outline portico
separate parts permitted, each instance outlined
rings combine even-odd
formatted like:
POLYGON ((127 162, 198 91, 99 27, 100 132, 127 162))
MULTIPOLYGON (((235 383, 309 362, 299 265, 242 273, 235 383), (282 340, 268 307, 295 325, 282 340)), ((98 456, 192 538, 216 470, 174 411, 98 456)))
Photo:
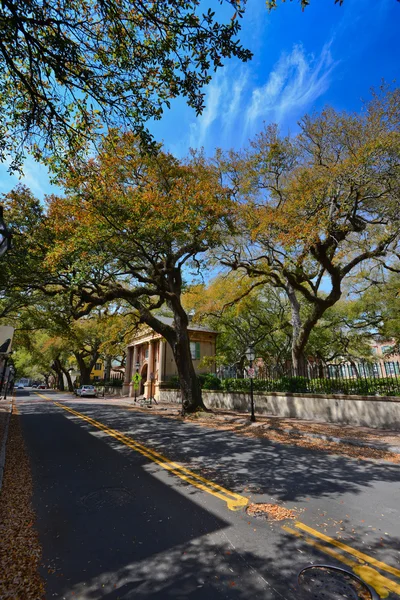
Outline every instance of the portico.
MULTIPOLYGON (((172 376, 178 374, 171 347, 162 336, 147 326, 138 331, 133 341, 127 346, 127 351, 125 375, 123 390, 123 395, 135 396, 135 391, 132 379, 137 372, 141 377, 139 387, 136 392, 138 396, 143 396, 148 399, 153 398, 158 399, 160 387, 172 376)), ((200 367, 200 359, 205 356, 215 356, 216 337, 217 333, 207 328, 197 325, 190 325, 189 334, 193 363, 197 373, 210 372, 210 366, 200 367)), ((172 318, 158 317, 168 324, 172 324, 172 318)))

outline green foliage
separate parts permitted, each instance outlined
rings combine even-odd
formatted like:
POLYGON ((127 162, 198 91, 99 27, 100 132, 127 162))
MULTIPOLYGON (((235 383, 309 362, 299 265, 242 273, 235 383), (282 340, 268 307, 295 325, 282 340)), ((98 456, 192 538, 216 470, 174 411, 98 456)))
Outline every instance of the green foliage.
MULTIPOLYGON (((268 392, 307 393, 326 394, 362 395, 373 396, 377 395, 384 396, 400 396, 400 380, 393 378, 376 378, 372 377, 364 378, 344 379, 340 378, 324 379, 285 376, 275 379, 253 379, 253 391, 268 392)), ((250 379, 238 379, 230 378, 222 381, 222 391, 250 393, 250 379)))
POLYGON ((217 331, 217 357, 207 357, 218 365, 243 364, 245 353, 250 344, 254 347, 258 358, 263 358, 266 364, 284 364, 290 356, 291 327, 290 320, 290 308, 284 294, 262 281, 244 277, 233 272, 228 275, 221 275, 215 278, 206 286, 191 286, 184 297, 185 306, 196 311, 195 319, 217 331))
MULTIPOLYGON (((213 373, 209 373, 207 374, 199 374, 197 377, 198 380, 202 389, 209 390, 218 390, 222 388, 222 383, 220 379, 213 373)), ((168 383, 168 387, 172 389, 180 389, 180 381, 178 376, 174 375, 169 378, 168 383)))
POLYGON ((96 387, 100 387, 113 388, 122 388, 123 384, 123 379, 119 378, 115 378, 115 379, 111 378, 106 380, 104 379, 90 382, 96 387))
POLYGON ((207 374, 202 374, 198 375, 198 378, 202 389, 209 390, 217 390, 221 389, 221 381, 215 374, 211 373, 207 374))
MULTIPOLYGON (((269 11, 270 11, 277 8, 277 0, 266 0, 266 4, 269 11)), ((310 0, 299 0, 299 2, 303 11, 310 4, 310 0)), ((339 4, 340 6, 343 4, 344 0, 334 0, 334 4, 339 4)), ((282 0, 283 3, 286 0, 282 0)))
POLYGON ((295 135, 282 135, 276 125, 267 125, 246 150, 217 155, 221 168, 238 201, 237 216, 237 235, 230 245, 225 244, 222 258, 224 264, 268 283, 285 293, 291 306, 292 318, 292 360, 296 368, 304 362, 306 346, 311 332, 327 311, 340 300, 345 283, 358 274, 361 269, 369 270, 378 264, 394 262, 400 251, 400 214, 398 208, 398 192, 400 184, 400 88, 382 86, 359 114, 348 114, 328 107, 318 114, 307 115, 299 122, 299 132, 295 135))
POLYGON ((198 0, 169 0, 165 2, 133 2, 129 0, 108 0, 102 3, 95 0, 70 0, 63 2, 44 2, 40 0, 4 0, 0 5, 0 162, 10 155, 13 159, 11 169, 20 167, 27 146, 37 157, 52 156, 55 152, 74 151, 88 145, 90 138, 104 124, 134 129, 148 143, 149 135, 143 125, 150 119, 160 119, 165 107, 169 107, 172 99, 182 95, 199 115, 204 107, 204 86, 210 82, 212 72, 221 67, 227 58, 234 56, 243 61, 249 60, 252 54, 237 41, 244 2, 240 0, 224 0, 231 5, 232 15, 225 24, 217 21, 212 10, 202 13, 198 0))

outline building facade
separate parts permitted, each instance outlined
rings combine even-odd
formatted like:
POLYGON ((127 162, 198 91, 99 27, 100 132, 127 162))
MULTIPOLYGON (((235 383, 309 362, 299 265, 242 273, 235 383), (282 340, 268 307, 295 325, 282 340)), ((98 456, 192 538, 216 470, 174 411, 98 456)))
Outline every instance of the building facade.
MULTIPOLYGON (((176 365, 171 348, 164 338, 149 327, 145 327, 138 332, 127 348, 125 375, 123 390, 123 395, 135 396, 135 395, 158 399, 160 387, 178 373, 176 365), (135 374, 139 374, 139 381, 136 388, 132 380, 135 374)), ((202 358, 215 356, 217 332, 192 323, 189 327, 190 348, 193 362, 196 373, 207 373, 216 369, 214 365, 202 365, 202 358)), ((172 327, 173 323, 172 318, 162 317, 156 317, 172 327)))

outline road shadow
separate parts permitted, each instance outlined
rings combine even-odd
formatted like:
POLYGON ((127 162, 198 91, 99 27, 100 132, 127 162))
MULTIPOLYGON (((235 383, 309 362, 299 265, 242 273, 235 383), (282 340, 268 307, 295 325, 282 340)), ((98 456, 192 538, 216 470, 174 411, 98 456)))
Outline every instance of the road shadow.
MULTIPOLYGON (((229 514, 224 518, 199 503, 199 492, 176 478, 168 485, 149 472, 147 459, 123 446, 102 432, 46 401, 33 401, 23 406, 21 419, 31 460, 34 483, 34 505, 37 515, 37 526, 43 548, 42 574, 47 584, 46 598, 127 600, 153 598, 228 599, 307 600, 296 586, 298 571, 311 561, 327 563, 327 556, 301 539, 281 531, 281 523, 273 525, 251 519, 245 513, 229 514), (180 486, 185 486, 185 494, 179 493, 180 486)), ((345 458, 238 436, 141 413, 81 403, 74 408, 152 447, 200 472, 206 468, 213 479, 240 493, 251 484, 269 495, 273 486, 279 501, 296 500, 312 495, 322 497, 333 493, 358 492, 380 481, 398 484, 400 469, 393 465, 357 462, 345 458)), ((365 549, 368 553, 383 552, 378 533, 365 549)), ((388 560, 400 546, 400 539, 385 540, 388 560)), ((357 534, 359 539, 371 532, 365 527, 358 527, 357 534)), ((352 523, 344 519, 342 525, 346 534, 352 523)))
POLYGON ((80 411, 105 424, 165 454, 168 458, 181 462, 206 476, 239 493, 247 492, 270 495, 283 502, 298 502, 309 497, 321 497, 350 492, 357 494, 379 482, 398 484, 400 480, 400 465, 384 462, 357 460, 341 455, 333 455, 322 451, 277 443, 264 439, 241 436, 231 432, 221 431, 145 413, 101 405, 80 405, 74 405, 75 410, 80 411))
MULTIPOLYGON (((35 524, 43 550, 41 572, 46 584, 46 598, 93 600, 104 598, 110 600, 137 598, 244 599, 249 597, 257 599, 294 598, 287 590, 287 583, 281 567, 277 568, 273 556, 258 556, 257 552, 235 549, 226 534, 232 524, 203 506, 146 471, 148 460, 139 454, 117 452, 97 435, 88 435, 86 429, 51 404, 33 403, 21 408, 20 418, 31 465, 34 485, 33 506, 37 517, 35 524)), ((293 560, 286 568, 294 575, 293 560)))

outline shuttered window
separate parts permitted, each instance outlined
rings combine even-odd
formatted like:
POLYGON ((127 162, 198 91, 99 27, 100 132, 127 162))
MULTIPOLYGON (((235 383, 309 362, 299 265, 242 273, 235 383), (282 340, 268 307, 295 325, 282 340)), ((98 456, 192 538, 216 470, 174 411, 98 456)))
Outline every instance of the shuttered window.
POLYGON ((200 359, 200 342, 190 342, 190 346, 191 356, 193 360, 197 360, 200 359))

